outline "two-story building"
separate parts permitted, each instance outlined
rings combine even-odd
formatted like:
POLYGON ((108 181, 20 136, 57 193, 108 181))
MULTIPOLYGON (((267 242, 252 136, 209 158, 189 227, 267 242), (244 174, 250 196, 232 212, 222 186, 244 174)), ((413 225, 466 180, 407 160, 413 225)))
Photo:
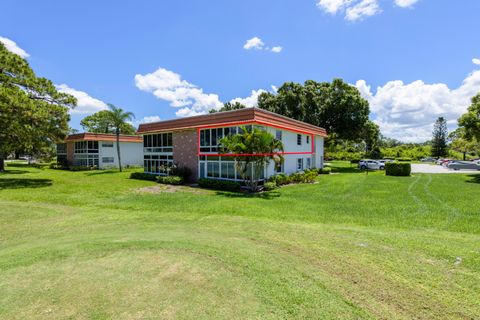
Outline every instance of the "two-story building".
MULTIPOLYGON (((57 162, 61 164, 72 166, 95 166, 100 169, 118 166, 118 160, 116 142, 116 135, 112 134, 82 133, 70 135, 65 139, 65 143, 57 144, 57 162)), ((142 136, 132 135, 120 135, 120 151, 122 166, 143 165, 143 141, 142 136)))
POLYGON ((288 174, 314 167, 319 168, 323 167, 324 139, 327 135, 325 129, 257 108, 247 108, 238 110, 222 112, 139 125, 138 134, 143 135, 143 156, 145 172, 159 175, 166 174, 165 168, 174 164, 188 167, 192 170, 194 180, 201 177, 230 180, 242 180, 236 168, 234 156, 223 153, 219 147, 220 140, 225 136, 240 132, 241 127, 249 128, 253 126, 266 130, 283 143, 284 147, 282 154, 285 162, 280 166, 270 163, 264 168, 259 180, 265 179, 278 173, 284 173, 288 174))

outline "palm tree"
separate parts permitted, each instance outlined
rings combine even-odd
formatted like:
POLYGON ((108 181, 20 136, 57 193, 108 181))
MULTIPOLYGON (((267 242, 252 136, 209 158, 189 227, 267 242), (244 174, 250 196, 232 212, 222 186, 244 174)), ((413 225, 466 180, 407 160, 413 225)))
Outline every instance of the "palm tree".
POLYGON ((117 151, 118 159, 119 171, 122 172, 121 156, 120 149, 120 138, 121 128, 124 127, 127 121, 132 121, 135 117, 133 113, 124 111, 122 108, 117 107, 112 104, 108 104, 109 109, 108 111, 111 119, 112 125, 115 131, 116 137, 117 151))
POLYGON ((261 172, 270 161, 277 163, 282 163, 284 159, 282 155, 284 148, 282 142, 276 139, 273 135, 266 131, 257 128, 247 129, 241 126, 241 133, 223 138, 220 143, 222 148, 227 152, 235 155, 237 170, 241 175, 245 183, 253 192, 257 191, 258 182, 258 178, 261 172))

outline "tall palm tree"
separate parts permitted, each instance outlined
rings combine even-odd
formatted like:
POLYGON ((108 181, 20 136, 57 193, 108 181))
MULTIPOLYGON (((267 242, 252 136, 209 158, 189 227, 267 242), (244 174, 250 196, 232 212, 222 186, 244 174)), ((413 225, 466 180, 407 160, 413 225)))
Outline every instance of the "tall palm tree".
POLYGON ((115 131, 116 137, 117 151, 118 159, 119 171, 122 172, 121 156, 120 149, 120 138, 121 128, 124 127, 127 121, 132 121, 135 117, 133 113, 124 111, 122 108, 117 107, 112 104, 108 104, 109 109, 108 111, 111 119, 112 125, 115 131))

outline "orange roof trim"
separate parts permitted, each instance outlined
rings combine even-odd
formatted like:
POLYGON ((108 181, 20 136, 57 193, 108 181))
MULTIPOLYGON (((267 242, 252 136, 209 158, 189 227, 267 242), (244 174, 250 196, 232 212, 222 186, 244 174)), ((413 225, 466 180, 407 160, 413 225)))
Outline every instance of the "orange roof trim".
POLYGON ((290 129, 293 131, 297 130, 316 135, 326 137, 327 133, 325 129, 300 121, 296 120, 268 111, 258 108, 246 108, 242 109, 190 117, 145 124, 141 124, 137 132, 139 134, 151 133, 155 132, 174 131, 196 128, 215 125, 228 127, 229 123, 234 124, 242 122, 249 123, 253 123, 257 122, 261 124, 276 126, 285 128, 286 130, 290 129))
MULTIPOLYGON (((81 133, 79 134, 73 134, 68 136, 65 140, 66 142, 71 141, 109 141, 116 142, 116 134, 108 134, 86 133, 81 133)), ((119 135, 119 142, 126 142, 143 143, 143 137, 136 135, 119 135)))

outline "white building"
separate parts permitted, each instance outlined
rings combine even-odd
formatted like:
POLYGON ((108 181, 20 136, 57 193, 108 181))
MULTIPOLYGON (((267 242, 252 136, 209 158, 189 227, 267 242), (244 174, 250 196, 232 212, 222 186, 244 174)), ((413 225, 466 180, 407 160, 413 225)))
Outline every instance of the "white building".
POLYGON ((262 180, 278 173, 284 173, 288 174, 314 167, 319 168, 323 167, 324 139, 327 135, 325 129, 286 117, 258 108, 247 108, 238 110, 222 112, 140 125, 138 133, 143 135, 144 147, 143 145, 144 168, 145 172, 155 174, 166 174, 165 168, 173 164, 189 167, 193 172, 194 178, 210 178, 230 180, 242 180, 236 170, 234 155, 222 154, 219 148, 219 142, 222 137, 239 132, 240 128, 244 126, 248 129, 253 126, 266 130, 283 143, 284 147, 282 154, 284 158, 284 162, 281 166, 277 166, 272 162, 265 167, 259 179, 262 180))
MULTIPOLYGON (((116 135, 111 134, 81 133, 70 135, 66 138, 65 143, 57 145, 57 162, 71 166, 95 166, 100 169, 104 169, 112 167, 118 167, 118 161, 116 139, 116 135)), ((141 136, 127 135, 120 135, 120 151, 122 166, 143 166, 143 149, 142 142, 143 140, 141 136)))

